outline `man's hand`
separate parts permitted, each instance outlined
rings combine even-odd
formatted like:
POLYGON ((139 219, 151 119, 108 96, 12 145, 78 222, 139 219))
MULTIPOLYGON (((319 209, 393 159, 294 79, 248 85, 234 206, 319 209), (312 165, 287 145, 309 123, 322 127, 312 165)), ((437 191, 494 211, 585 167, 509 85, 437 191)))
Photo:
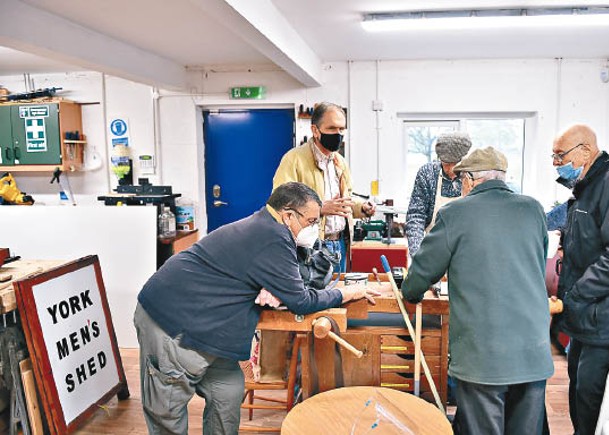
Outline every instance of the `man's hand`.
POLYGON ((269 292, 266 289, 262 288, 255 300, 255 304, 261 305, 262 306, 267 305, 271 307, 276 308, 281 305, 282 301, 274 296, 269 292))
POLYGON ((322 216, 330 215, 334 215, 343 217, 347 217, 352 214, 352 207, 354 203, 351 198, 346 197, 342 198, 337 195, 330 200, 324 201, 322 206, 321 213, 322 216))
POLYGON ((376 204, 373 203, 369 201, 368 201, 362 204, 362 213, 366 215, 368 217, 370 217, 374 215, 376 211, 376 204))
POLYGON ((372 287, 368 287, 367 284, 354 284, 338 288, 341 292, 343 297, 342 302, 343 304, 352 300, 356 300, 366 298, 371 304, 375 305, 376 301, 374 299, 375 296, 379 296, 382 294, 377 290, 372 287))

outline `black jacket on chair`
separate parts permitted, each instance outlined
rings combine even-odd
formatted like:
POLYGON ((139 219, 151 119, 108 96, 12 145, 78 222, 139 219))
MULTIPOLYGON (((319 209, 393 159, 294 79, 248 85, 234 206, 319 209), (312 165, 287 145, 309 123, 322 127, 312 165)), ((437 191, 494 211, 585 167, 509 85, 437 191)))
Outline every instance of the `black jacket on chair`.
POLYGON ((584 343, 594 345, 609 345, 609 154, 602 152, 583 179, 576 184, 573 190, 573 198, 569 199, 567 225, 564 231, 562 244, 564 251, 563 265, 558 286, 558 295, 564 302, 564 312, 561 320, 564 333, 584 343))

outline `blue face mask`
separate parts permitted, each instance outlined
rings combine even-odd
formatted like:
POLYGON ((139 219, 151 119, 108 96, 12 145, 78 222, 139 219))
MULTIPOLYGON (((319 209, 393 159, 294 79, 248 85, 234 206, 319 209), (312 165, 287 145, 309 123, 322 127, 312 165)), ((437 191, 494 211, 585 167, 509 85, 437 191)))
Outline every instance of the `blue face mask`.
POLYGON ((556 167, 557 172, 561 178, 566 180, 573 181, 577 180, 581 174, 583 170, 583 166, 578 168, 574 168, 572 162, 570 162, 564 165, 556 167))

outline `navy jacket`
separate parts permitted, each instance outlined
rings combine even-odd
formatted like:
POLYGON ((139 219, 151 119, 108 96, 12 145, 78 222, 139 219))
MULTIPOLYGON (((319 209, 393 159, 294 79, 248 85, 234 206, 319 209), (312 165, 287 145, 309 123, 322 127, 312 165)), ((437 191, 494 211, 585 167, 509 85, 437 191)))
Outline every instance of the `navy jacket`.
POLYGON ((295 241, 287 227, 277 222, 269 212, 264 208, 249 217, 215 230, 188 249, 170 258, 147 282, 138 296, 139 302, 155 322, 169 335, 173 337, 182 334, 181 346, 207 352, 220 357, 241 360, 249 359, 251 342, 262 308, 254 302, 261 288, 265 288, 284 303, 292 311, 300 315, 340 305, 342 296, 339 290, 318 291, 305 288, 298 269, 295 241))
POLYGON ((595 345, 609 345, 609 155, 603 151, 600 157, 595 161, 584 178, 576 184, 573 190, 574 197, 568 201, 567 226, 563 233, 562 245, 564 250, 563 264, 558 287, 558 297, 564 300, 563 329, 567 334, 585 343, 595 345))

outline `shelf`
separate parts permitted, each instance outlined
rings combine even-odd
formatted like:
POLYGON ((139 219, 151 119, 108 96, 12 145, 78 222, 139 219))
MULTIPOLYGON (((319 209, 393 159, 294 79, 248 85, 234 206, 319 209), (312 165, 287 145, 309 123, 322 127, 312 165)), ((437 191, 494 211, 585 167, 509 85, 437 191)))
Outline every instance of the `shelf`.
POLYGON ((24 165, 4 166, 0 166, 0 172, 4 173, 5 172, 53 172, 57 167, 63 171, 67 171, 63 164, 56 164, 54 165, 24 165))

